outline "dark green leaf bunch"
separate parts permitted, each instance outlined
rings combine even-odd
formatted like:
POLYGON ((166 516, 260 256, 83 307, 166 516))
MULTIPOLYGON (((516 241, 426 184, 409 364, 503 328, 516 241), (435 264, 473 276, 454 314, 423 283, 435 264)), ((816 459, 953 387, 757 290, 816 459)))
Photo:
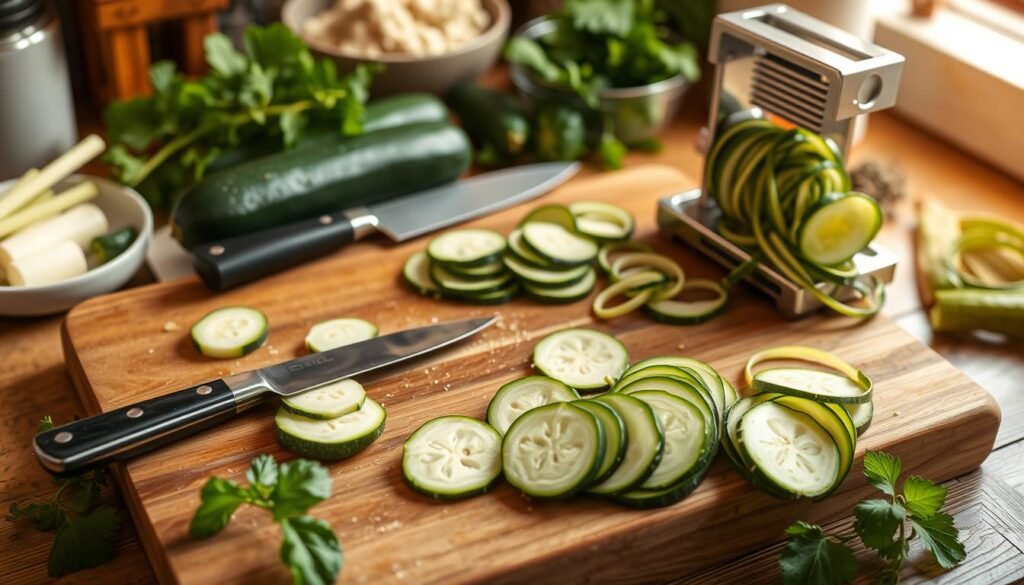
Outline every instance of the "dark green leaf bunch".
POLYGON ((864 471, 869 483, 889 497, 862 501, 855 506, 854 535, 828 535, 821 527, 799 521, 786 529, 790 539, 779 558, 785 585, 811 584, 840 584, 852 582, 858 571, 857 561, 847 543, 857 536, 867 549, 875 550, 888 565, 879 580, 884 583, 898 583, 901 566, 909 551, 909 542, 917 536, 941 567, 949 569, 960 563, 967 557, 952 516, 941 511, 947 492, 945 487, 917 476, 909 476, 904 480, 901 493, 896 490, 901 468, 901 459, 885 453, 868 451, 864 458, 864 471))
POLYGON ((239 506, 247 504, 268 510, 281 527, 283 539, 280 551, 281 560, 289 568, 295 584, 326 585, 335 583, 343 563, 341 547, 329 524, 305 514, 309 508, 329 497, 331 492, 331 480, 326 468, 316 462, 300 459, 287 462, 279 466, 271 455, 262 455, 253 459, 246 475, 249 485, 243 486, 231 481, 216 477, 209 478, 201 490, 201 503, 188 528, 192 536, 203 538, 217 534, 226 526, 239 506))
MULTIPOLYGON (((108 484, 104 470, 97 470, 69 478, 56 479, 57 487, 55 494, 48 499, 34 502, 12 503, 6 516, 7 521, 28 521, 36 530, 56 532, 48 560, 48 572, 51 577, 59 577, 65 574, 100 565, 111 559, 114 554, 113 540, 121 524, 120 515, 113 507, 99 504, 101 489, 108 484)), ((47 416, 40 421, 37 432, 43 432, 55 428, 51 418, 47 416)))
POLYGON ((552 15, 556 25, 555 31, 538 42, 522 37, 513 37, 506 46, 505 55, 508 60, 523 65, 546 82, 570 89, 593 108, 598 104, 597 94, 602 89, 640 86, 657 82, 680 74, 694 82, 699 76, 698 54, 692 42, 670 40, 668 29, 664 26, 665 16, 654 0, 566 0, 564 8, 552 15))
POLYGON ((204 46, 209 72, 199 79, 185 79, 168 60, 152 64, 149 74, 153 91, 151 96, 113 102, 104 115, 111 146, 105 156, 119 181, 138 188, 155 204, 165 206, 182 190, 202 178, 207 166, 228 148, 243 142, 276 139, 285 147, 293 145, 309 124, 336 124, 342 134, 360 133, 365 101, 374 69, 363 65, 349 75, 340 75, 331 60, 315 60, 300 38, 279 23, 266 27, 250 26, 244 33, 244 53, 236 50, 226 35, 215 33, 205 37, 204 46))

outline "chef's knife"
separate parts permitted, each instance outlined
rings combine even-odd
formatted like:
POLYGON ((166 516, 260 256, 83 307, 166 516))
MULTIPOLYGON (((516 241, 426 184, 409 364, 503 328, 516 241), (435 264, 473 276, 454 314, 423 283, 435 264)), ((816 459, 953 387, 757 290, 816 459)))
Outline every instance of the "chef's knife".
POLYGON ((199 384, 179 391, 95 416, 75 421, 37 435, 34 440, 35 452, 45 468, 54 474, 68 474, 134 456, 216 424, 254 405, 267 393, 289 396, 339 380, 376 370, 450 345, 467 338, 492 324, 495 318, 479 318, 442 323, 398 332, 322 352, 300 357, 274 365, 199 384))
POLYGON ((579 168, 578 163, 553 162, 527 165, 486 173, 443 186, 359 208, 346 210, 249 234, 204 244, 192 250, 193 265, 206 284, 214 290, 223 290, 282 270, 333 251, 339 247, 379 231, 397 243, 454 224, 466 221, 540 196, 571 178, 579 168))

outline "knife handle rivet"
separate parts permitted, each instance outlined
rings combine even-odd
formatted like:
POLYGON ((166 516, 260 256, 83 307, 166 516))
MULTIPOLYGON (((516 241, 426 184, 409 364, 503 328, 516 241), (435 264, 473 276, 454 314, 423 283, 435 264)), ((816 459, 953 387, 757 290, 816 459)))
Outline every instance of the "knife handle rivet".
POLYGON ((329 215, 323 215, 319 217, 319 223, 323 225, 328 225, 332 223, 333 223, 333 218, 329 215))
POLYGON ((209 395, 212 391, 212 387, 208 385, 202 385, 196 388, 196 393, 200 395, 209 395))
POLYGON ((56 434, 54 438, 55 442, 62 444, 70 442, 73 437, 72 433, 65 431, 63 431, 56 434))
POLYGON ((128 410, 126 414, 129 418, 140 418, 143 414, 143 409, 135 407, 128 410))
POLYGON ((208 249, 209 254, 213 256, 218 256, 222 255, 225 251, 224 246, 220 245, 213 245, 208 249))

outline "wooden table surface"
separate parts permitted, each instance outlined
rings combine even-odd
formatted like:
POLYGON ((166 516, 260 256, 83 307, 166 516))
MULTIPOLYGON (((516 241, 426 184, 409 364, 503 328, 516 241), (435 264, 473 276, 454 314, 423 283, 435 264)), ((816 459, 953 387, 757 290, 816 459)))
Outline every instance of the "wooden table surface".
MULTIPOLYGON (((923 555, 913 556, 905 571, 905 583, 934 579, 946 583, 1014 583, 1024 580, 1024 393, 1019 382, 1024 376, 1024 342, 1007 343, 966 335, 932 335, 918 299, 910 254, 914 221, 911 201, 904 201, 882 232, 881 240, 905 259, 897 271, 897 281, 891 287, 885 312, 910 332, 936 350, 995 396, 1004 414, 996 448, 981 469, 946 484, 951 489, 947 505, 954 514, 967 548, 967 562, 943 575, 923 555)), ((53 495, 56 486, 32 456, 30 441, 40 416, 49 414, 59 423, 84 414, 64 365, 59 332, 63 316, 36 319, 0 319, 0 413, 0 509, 6 510, 13 502, 53 495)), ((908 177, 908 198, 936 197, 959 210, 986 210, 1024 222, 1024 185, 889 114, 874 114, 866 139, 853 153, 853 164, 873 160, 899 165, 908 177)), ((7 585, 46 582, 47 555, 54 535, 0 521, 0 583, 7 585)), ((151 583, 156 582, 133 527, 126 521, 117 537, 115 558, 103 566, 66 576, 60 583, 151 583)), ((663 138, 664 148, 658 155, 632 154, 628 162, 661 162, 677 166, 692 176, 699 176, 701 162, 693 147, 702 120, 698 107, 690 107, 663 138)), ((686 583, 778 583, 777 558, 783 535, 778 544, 739 559, 727 559, 686 583)), ((860 580, 870 583, 877 568, 868 562, 860 580)), ((124 510, 118 495, 110 488, 104 496, 124 510)), ((132 284, 145 284, 149 276, 143 271, 132 284)))

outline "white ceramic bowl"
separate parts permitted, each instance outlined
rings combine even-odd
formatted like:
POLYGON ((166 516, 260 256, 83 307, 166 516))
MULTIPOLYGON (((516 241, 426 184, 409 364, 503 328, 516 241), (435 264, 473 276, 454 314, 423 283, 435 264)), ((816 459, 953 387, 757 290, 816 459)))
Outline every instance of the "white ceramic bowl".
POLYGON ((483 6, 491 16, 491 25, 476 38, 452 52, 436 56, 420 57, 401 55, 383 55, 379 58, 374 59, 344 54, 334 47, 303 35, 303 24, 307 19, 324 11, 333 4, 334 0, 288 0, 283 4, 281 16, 284 24, 307 43, 315 56, 333 59, 341 71, 350 71, 360 63, 383 63, 386 69, 374 78, 372 89, 373 95, 385 95, 413 91, 425 91, 441 95, 462 82, 473 80, 496 63, 499 57, 509 30, 511 19, 511 10, 507 0, 482 0, 483 6))
MULTIPOLYGON (((99 193, 91 202, 95 204, 105 213, 112 231, 131 226, 136 228, 138 236, 129 248, 112 260, 76 277, 51 285, 19 287, 0 286, 0 316, 37 316, 61 312, 88 298, 116 290, 128 282, 141 266, 153 232, 153 217, 148 205, 135 190, 105 179, 80 175, 75 175, 55 185, 54 191, 59 192, 84 180, 95 182, 99 193)), ((12 185, 15 180, 0 183, 0 193, 12 185)))

